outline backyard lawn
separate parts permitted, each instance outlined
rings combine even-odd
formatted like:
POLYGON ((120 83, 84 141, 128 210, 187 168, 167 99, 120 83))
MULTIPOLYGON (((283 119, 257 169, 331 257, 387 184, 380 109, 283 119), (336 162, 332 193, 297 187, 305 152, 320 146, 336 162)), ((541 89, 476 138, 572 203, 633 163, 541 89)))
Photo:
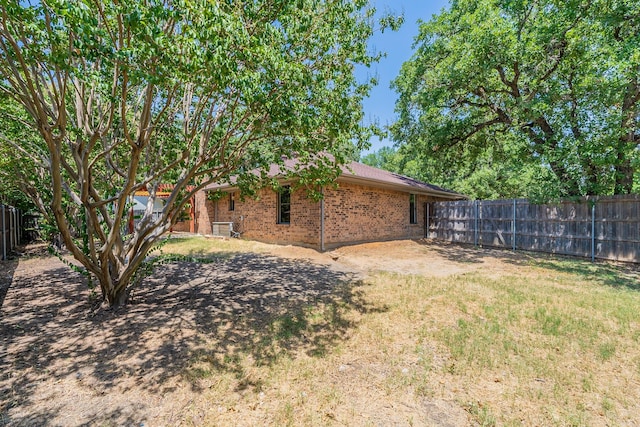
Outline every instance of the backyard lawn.
POLYGON ((0 425, 146 425, 363 425, 465 426, 469 425, 612 426, 640 425, 640 274, 637 266, 596 263, 580 260, 417 241, 385 242, 346 247, 322 254, 309 249, 243 241, 191 237, 172 239, 162 250, 167 258, 134 294, 131 304, 117 313, 102 309, 92 310, 91 293, 83 279, 56 259, 32 249, 11 268, 13 280, 0 282, 0 294, 6 293, 0 311, 0 425))

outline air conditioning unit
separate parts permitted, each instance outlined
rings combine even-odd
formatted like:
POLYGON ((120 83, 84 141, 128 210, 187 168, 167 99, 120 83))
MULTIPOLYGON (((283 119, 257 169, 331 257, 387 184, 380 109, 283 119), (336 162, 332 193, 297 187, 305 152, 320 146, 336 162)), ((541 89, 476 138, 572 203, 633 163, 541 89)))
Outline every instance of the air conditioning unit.
POLYGON ((219 237, 231 237, 233 228, 233 222, 212 222, 212 235, 219 237))

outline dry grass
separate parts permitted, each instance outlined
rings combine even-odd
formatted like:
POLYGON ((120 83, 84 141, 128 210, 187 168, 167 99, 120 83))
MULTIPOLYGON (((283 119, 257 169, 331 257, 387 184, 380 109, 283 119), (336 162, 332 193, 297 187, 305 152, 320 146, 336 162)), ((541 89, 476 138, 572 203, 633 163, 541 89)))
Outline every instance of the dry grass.
MULTIPOLYGON (((495 269, 443 277, 430 277, 380 272, 368 277, 361 285, 348 290, 363 302, 358 308, 335 300, 330 304, 311 305, 296 313, 289 313, 272 321, 260 336, 251 336, 253 352, 236 353, 232 358, 215 350, 219 344, 214 337, 208 337, 186 373, 190 380, 206 383, 206 393, 219 410, 208 422, 233 422, 238 411, 252 411, 260 419, 267 414, 274 425, 317 425, 335 421, 374 425, 390 418, 394 408, 398 421, 419 425, 437 422, 421 413, 426 401, 454 402, 466 410, 469 419, 480 425, 631 425, 640 422, 640 302, 637 277, 625 275, 624 270, 608 265, 592 265, 584 261, 535 258, 518 266, 517 274, 499 275, 495 269), (315 354, 307 352, 307 344, 332 331, 347 331, 337 345, 315 354), (255 353, 265 356, 256 361, 255 353)), ((462 416, 457 411, 449 412, 451 419, 462 416)))
POLYGON ((625 267, 575 260, 404 242, 345 248, 331 254, 237 240, 171 239, 162 252, 187 257, 159 267, 126 313, 86 319, 85 304, 78 299, 70 312, 71 291, 55 300, 50 317, 42 316, 44 308, 28 313, 21 302, 33 299, 50 308, 52 300, 37 300, 42 281, 69 282, 69 275, 59 266, 52 270, 27 272, 44 264, 41 260, 28 261, 16 270, 16 288, 8 293, 0 325, 8 351, 0 366, 15 371, 0 378, 11 392, 0 394, 0 425, 27 425, 53 418, 52 424, 73 425, 71 415, 85 425, 312 425, 372 425, 461 426, 474 425, 615 426, 640 425, 640 284, 637 272, 625 267), (57 367, 55 375, 40 372, 42 366, 57 367), (194 265, 188 257, 208 259, 209 263, 194 265), (108 326, 95 338, 95 324, 108 326), (402 259, 401 267, 392 269, 394 256, 402 259), (414 274, 401 274, 410 263, 414 274), (69 411, 84 400, 82 411, 69 411))
MULTIPOLYGON (((470 412, 479 424, 488 425, 632 425, 639 422, 640 374, 640 295, 627 289, 614 289, 601 283, 597 276, 590 279, 573 273, 561 273, 549 268, 528 267, 518 276, 508 276, 497 279, 476 273, 436 280, 383 274, 374 278, 370 296, 391 307, 374 329, 387 328, 390 339, 378 340, 390 360, 410 365, 408 387, 426 396, 441 398, 453 397, 470 412)), ((369 338, 358 346, 363 349, 374 342, 369 338)))

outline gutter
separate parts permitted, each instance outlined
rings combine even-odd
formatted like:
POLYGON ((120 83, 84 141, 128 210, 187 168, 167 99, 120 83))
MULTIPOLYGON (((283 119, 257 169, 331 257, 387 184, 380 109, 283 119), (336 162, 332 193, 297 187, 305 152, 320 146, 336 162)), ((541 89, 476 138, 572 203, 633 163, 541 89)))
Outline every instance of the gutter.
MULTIPOLYGON (((349 174, 343 172, 336 180, 338 182, 344 182, 358 185, 369 186, 377 188, 416 194, 452 200, 468 200, 468 197, 462 194, 447 190, 442 189, 426 188, 403 183, 387 182, 372 178, 349 174)), ((203 189, 206 191, 214 191, 218 190, 226 192, 230 191, 234 191, 238 189, 236 185, 223 184, 222 185, 208 186, 203 189)), ((285 180, 278 180, 282 184, 290 184, 295 180, 290 178, 285 180)))
POLYGON ((408 193, 419 194, 429 196, 441 197, 446 199, 459 200, 468 199, 468 197, 461 194, 449 191, 418 187, 405 184, 382 182, 378 180, 369 178, 352 175, 342 175, 337 180, 338 182, 342 181, 348 183, 375 187, 389 190, 400 191, 408 193))

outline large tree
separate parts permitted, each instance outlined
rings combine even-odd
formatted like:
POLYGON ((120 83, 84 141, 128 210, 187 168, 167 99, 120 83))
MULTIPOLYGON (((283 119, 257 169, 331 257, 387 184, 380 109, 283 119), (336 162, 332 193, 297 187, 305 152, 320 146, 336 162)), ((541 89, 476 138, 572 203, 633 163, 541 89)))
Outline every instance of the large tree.
POLYGON ((34 177, 26 177, 35 171, 32 164, 21 156, 12 146, 1 139, 6 138, 12 141, 21 141, 35 137, 34 133, 24 127, 21 119, 25 116, 20 110, 20 106, 0 94, 0 203, 13 205, 26 211, 33 210, 34 206, 21 183, 33 181, 34 177))
POLYGON ((415 42, 416 53, 403 67, 394 84, 400 96, 396 106, 399 118, 392 128, 393 135, 405 154, 436 170, 438 176, 445 176, 450 169, 459 168, 472 174, 478 169, 498 171, 510 178, 521 176, 545 178, 546 197, 556 197, 633 192, 638 169, 640 134, 640 5, 635 0, 456 0, 441 14, 422 24, 415 42))
POLYGON ((263 167, 288 155, 307 160, 316 158, 311 167, 298 171, 302 182, 312 188, 336 176, 339 163, 366 139, 360 100, 367 94, 369 82, 356 82, 353 71, 357 64, 369 65, 376 59, 367 52, 366 42, 372 32, 372 11, 365 1, 335 0, 157 1, 45 0, 32 3, 12 0, 0 3, 0 93, 6 102, 22 106, 25 113, 7 115, 39 137, 17 138, 1 130, 0 141, 15 159, 25 159, 21 185, 43 212, 54 220, 69 251, 99 284, 104 298, 112 307, 125 304, 136 271, 149 251, 170 227, 191 197, 210 182, 227 180, 232 175, 248 190, 261 179, 263 167), (132 234, 127 234, 125 224, 134 191, 146 189, 151 194, 145 213, 132 234), (152 217, 153 202, 160 184, 174 185, 160 218, 152 217))
POLYGON ((426 155, 415 155, 407 145, 400 144, 397 148, 386 147, 362 157, 361 161, 366 164, 453 189, 473 199, 526 198, 536 201, 545 200, 549 195, 549 187, 554 185, 554 177, 548 169, 539 164, 518 162, 516 158, 509 158, 509 153, 497 153, 490 146, 483 152, 473 156, 473 162, 469 159, 459 159, 443 161, 443 157, 426 155))

